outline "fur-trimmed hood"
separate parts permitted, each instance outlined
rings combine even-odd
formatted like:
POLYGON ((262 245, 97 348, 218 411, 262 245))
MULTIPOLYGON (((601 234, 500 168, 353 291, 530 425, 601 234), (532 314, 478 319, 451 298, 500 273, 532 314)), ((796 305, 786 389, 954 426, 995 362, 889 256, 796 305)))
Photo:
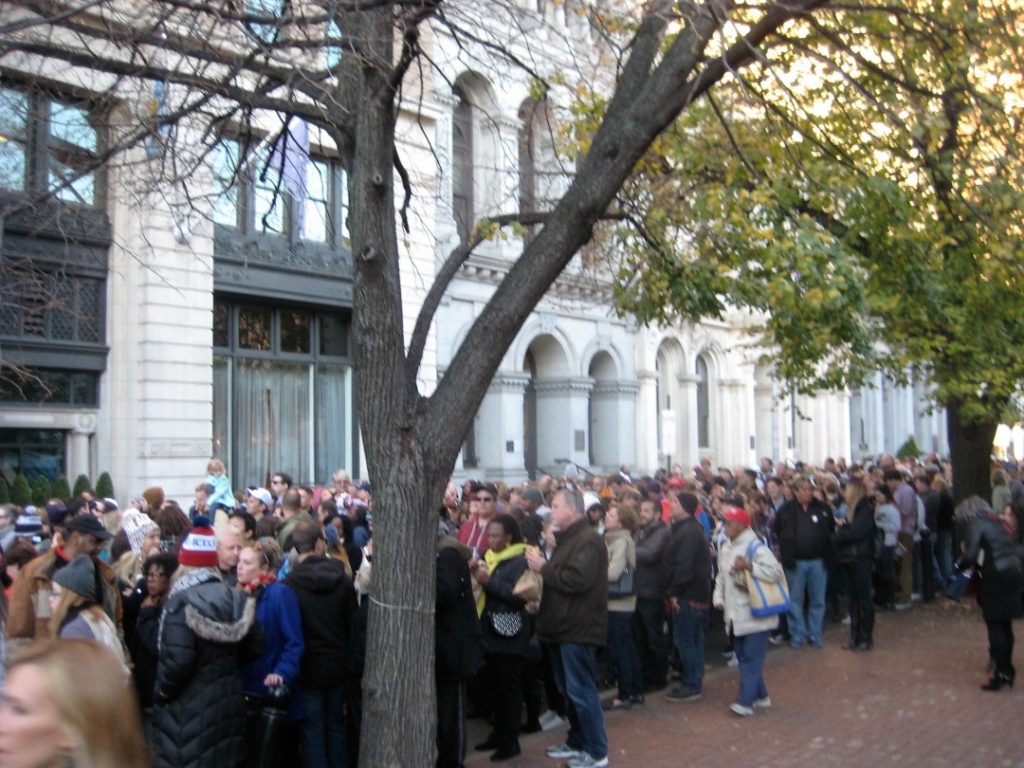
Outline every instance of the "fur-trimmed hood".
POLYGON ((165 607, 163 620, 168 614, 183 610, 187 626, 199 637, 207 641, 224 644, 238 643, 247 635, 255 622, 256 608, 256 599, 230 588, 218 580, 214 580, 195 585, 170 599, 165 607))

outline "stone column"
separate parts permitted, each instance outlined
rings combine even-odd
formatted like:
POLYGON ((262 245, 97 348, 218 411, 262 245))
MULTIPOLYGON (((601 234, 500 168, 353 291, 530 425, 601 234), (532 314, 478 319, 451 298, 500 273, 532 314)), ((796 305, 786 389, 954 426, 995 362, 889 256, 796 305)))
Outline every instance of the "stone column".
POLYGON ((477 450, 481 473, 484 477, 504 480, 514 485, 526 479, 524 452, 523 400, 525 389, 530 379, 528 374, 499 373, 493 379, 479 411, 479 420, 477 426, 477 450))
POLYGON ((66 473, 70 483, 74 483, 75 479, 80 475, 86 475, 95 483, 95 479, 90 475, 90 452, 89 448, 92 431, 82 427, 75 427, 70 431, 68 436, 67 469, 66 473))
POLYGON ((632 466, 635 462, 635 452, 629 436, 635 433, 636 396, 639 388, 638 383, 622 381, 595 382, 591 396, 590 408, 593 428, 590 435, 593 463, 592 471, 613 472, 624 462, 632 466))
POLYGON ((678 455, 673 455, 673 462, 679 462, 686 469, 691 468, 699 463, 700 456, 699 452, 697 418, 697 390, 698 378, 695 373, 682 372, 678 375, 679 391, 676 401, 677 440, 676 442, 678 455))
POLYGON ((754 458, 756 467, 761 457, 768 456, 774 461, 780 454, 775 438, 774 421, 774 386, 770 381, 754 384, 753 394, 755 417, 755 441, 754 458))
POLYGON ((589 397, 594 385, 593 379, 588 377, 534 380, 537 408, 537 465, 543 471, 561 473, 564 468, 564 460, 589 468, 589 422, 588 413, 589 397))
POLYGON ((635 426, 635 469, 653 473, 658 466, 659 447, 657 443, 658 430, 657 423, 659 416, 657 398, 657 373, 653 371, 639 371, 638 375, 637 394, 635 400, 634 420, 635 426))

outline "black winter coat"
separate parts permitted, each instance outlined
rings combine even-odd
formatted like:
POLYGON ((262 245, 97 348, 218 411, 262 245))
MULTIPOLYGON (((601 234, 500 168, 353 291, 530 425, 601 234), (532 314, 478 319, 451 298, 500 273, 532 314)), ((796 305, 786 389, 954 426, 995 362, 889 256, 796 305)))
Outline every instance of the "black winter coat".
POLYGON ((838 527, 833 537, 837 563, 842 564, 869 563, 874 557, 875 529, 874 510, 870 500, 866 497, 859 500, 854 511, 847 511, 848 523, 838 527))
POLYGON ((1024 586, 1024 569, 1019 552, 997 515, 983 515, 969 522, 965 539, 965 548, 960 563, 964 566, 976 563, 980 552, 984 552, 984 561, 981 567, 981 582, 978 599, 985 621, 1004 621, 1019 618, 1024 614, 1021 593, 1024 586))
POLYGON ((468 560, 472 550, 460 544, 452 536, 439 541, 436 568, 435 643, 435 671, 437 681, 455 682, 467 679, 483 665, 480 624, 477 617, 468 560))
POLYGON ((153 745, 156 767, 161 768, 230 768, 243 765, 245 758, 245 709, 239 668, 262 651, 263 633, 255 619, 255 600, 229 588, 211 573, 207 579, 172 596, 164 607, 159 633, 159 660, 157 668, 153 725, 153 745))
POLYGON ((834 514, 821 500, 813 498, 806 511, 796 499, 786 503, 776 515, 774 532, 779 545, 782 565, 788 569, 794 569, 798 559, 823 559, 827 566, 833 562, 834 552, 832 545, 832 537, 835 527, 834 514))
POLYGON ((637 532, 635 541, 636 555, 636 571, 635 576, 637 599, 663 600, 665 596, 667 578, 664 565, 666 548, 669 538, 669 529, 661 519, 655 519, 652 523, 637 532))
POLYGON ((312 556, 293 566, 283 583, 295 591, 299 601, 305 647, 300 669, 299 684, 305 690, 321 690, 340 687, 351 680, 357 671, 352 646, 357 601, 352 581, 339 561, 322 557, 312 556))
POLYGON ((667 594, 682 601, 707 604, 711 602, 711 563, 709 543, 702 524, 693 516, 685 519, 673 521, 669 540, 665 554, 665 566, 668 580, 667 594))

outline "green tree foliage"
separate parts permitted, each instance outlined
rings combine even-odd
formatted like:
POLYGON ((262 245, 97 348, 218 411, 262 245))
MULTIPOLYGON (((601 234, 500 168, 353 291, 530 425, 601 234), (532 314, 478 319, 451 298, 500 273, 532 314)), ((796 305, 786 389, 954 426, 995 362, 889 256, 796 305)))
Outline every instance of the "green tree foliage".
POLYGON ((76 479, 74 483, 72 496, 77 497, 79 496, 84 492, 91 490, 92 488, 89 478, 85 474, 80 474, 76 479))
MULTIPOLYGON (((948 409, 954 462, 987 482, 981 463, 956 453, 968 444, 986 462, 995 426, 1014 400, 1024 376, 1024 313, 1019 312, 1023 278, 1021 211, 1024 206, 1024 154, 1021 143, 1023 22, 1020 8, 993 1, 961 3, 918 2, 883 13, 836 6, 788 28, 783 47, 684 114, 637 167, 619 200, 631 223, 616 232, 625 254, 617 265, 619 307, 648 323, 718 316, 737 309, 750 311, 754 340, 776 351, 775 374, 798 392, 855 385, 880 368, 899 382, 910 373, 933 384, 936 401, 948 409)), ((579 108, 584 117, 600 109, 596 101, 579 108)))
POLYGON ((38 507, 45 506, 51 494, 51 484, 49 479, 45 475, 39 474, 32 484, 31 496, 32 494, 32 503, 38 507))
POLYGON ((897 458, 901 459, 912 458, 920 458, 921 452, 913 436, 909 436, 907 440, 900 446, 896 453, 897 458))
POLYGON ((96 484, 96 494, 98 498, 114 498, 114 489, 111 477, 108 472, 103 472, 99 477, 96 484))
POLYGON ((0 475, 0 504, 5 504, 10 503, 10 488, 5 478, 0 475))
POLYGON ((65 503, 70 500, 72 496, 70 487, 67 480, 64 476, 59 476, 53 485, 52 492, 52 496, 63 500, 65 503))
POLYGON ((11 488, 11 502, 16 505, 22 507, 32 503, 32 492, 31 487, 27 478, 24 474, 18 473, 11 488))

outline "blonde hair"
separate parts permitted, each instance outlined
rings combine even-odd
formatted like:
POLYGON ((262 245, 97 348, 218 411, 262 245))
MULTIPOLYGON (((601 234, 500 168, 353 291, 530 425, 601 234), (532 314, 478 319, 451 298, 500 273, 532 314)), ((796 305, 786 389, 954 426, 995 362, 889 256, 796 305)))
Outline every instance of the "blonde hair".
POLYGON ((275 540, 269 537, 262 537, 264 538, 244 542, 241 548, 254 550, 259 555, 262 565, 266 567, 269 572, 276 574, 283 562, 283 554, 279 546, 275 540))
POLYGON ((88 601, 87 598, 67 588, 62 588, 58 602, 54 609, 49 624, 49 632, 50 638, 55 639, 59 636, 61 626, 70 610, 81 605, 91 602, 95 606, 95 601, 88 601))
POLYGON ((212 475, 217 474, 217 475, 226 474, 226 468, 223 462, 216 458, 212 458, 207 465, 207 473, 212 475))
POLYGON ((36 644, 13 656, 8 672, 19 666, 34 666, 42 670, 48 693, 75 742, 69 761, 78 768, 145 768, 148 762, 134 690, 120 660, 105 646, 89 640, 73 638, 36 644))
MULTIPOLYGON (((855 504, 863 498, 867 496, 867 487, 862 479, 856 477, 852 477, 848 479, 846 486, 848 504, 855 504), (852 500, 849 498, 853 496, 852 500)), ((847 514, 852 515, 854 509, 848 509, 847 514)))

